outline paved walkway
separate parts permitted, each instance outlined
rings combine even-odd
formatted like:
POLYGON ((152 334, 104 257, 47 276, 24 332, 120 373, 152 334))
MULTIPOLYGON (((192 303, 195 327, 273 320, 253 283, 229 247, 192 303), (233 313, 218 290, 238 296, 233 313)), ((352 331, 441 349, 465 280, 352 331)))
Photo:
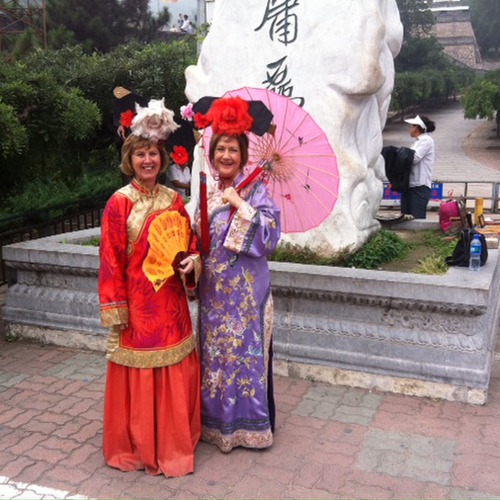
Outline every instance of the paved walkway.
MULTIPOLYGON (((434 169, 434 178, 439 180, 456 181, 473 181, 500 182, 500 139, 495 139, 494 123, 481 120, 467 120, 463 118, 463 110, 459 101, 431 110, 421 112, 436 122, 436 129, 431 135, 435 141, 436 149, 436 161, 434 169), (475 137, 478 128, 486 139, 475 137), (480 150, 476 145, 480 145, 480 150)), ((409 135, 409 124, 397 122, 387 123, 383 136, 385 145, 410 146, 414 140, 409 135)))
POLYGON ((243 498, 500 498, 500 361, 496 360, 489 401, 482 407, 367 391, 279 377, 275 380, 278 413, 276 439, 272 448, 266 451, 237 449, 230 454, 222 454, 215 447, 202 443, 197 449, 195 474, 171 480, 161 476, 152 477, 140 472, 123 473, 106 467, 101 454, 102 430, 102 404, 105 364, 102 354, 60 347, 0 342, 0 498, 135 498, 243 498))
MULTIPOLYGON (((485 197, 485 209, 492 205, 486 198, 492 196, 492 182, 500 182, 500 139, 496 139, 495 123, 482 120, 466 120, 463 116, 463 108, 459 102, 453 102, 444 106, 421 112, 436 122, 436 130, 431 134, 436 144, 436 159, 433 178, 443 182, 443 193, 445 197, 449 189, 453 190, 454 197, 464 193, 464 181, 470 182, 467 195, 473 197, 485 197)), ((414 140, 409 136, 409 125, 403 122, 396 121, 386 125, 383 136, 385 145, 410 146, 414 140)), ((470 200, 468 205, 471 209, 475 204, 470 200)))
MULTIPOLYGON (((334 386, 279 377, 276 381, 277 429, 274 446, 266 452, 238 449, 227 455, 202 442, 197 449, 195 474, 181 478, 152 477, 140 472, 122 473, 106 466, 101 455, 102 431, 102 409, 105 363, 102 353, 60 347, 8 341, 0 336, 0 499, 125 498, 135 499, 200 498, 360 498, 500 498, 500 356, 495 357, 488 403, 483 407, 334 386)), ((459 150, 464 139, 478 124, 467 122, 461 124, 456 115, 446 110, 432 113, 444 135, 436 140, 440 146, 441 162, 439 167, 452 173, 466 172, 471 163, 459 150), (442 155, 448 142, 450 156, 442 155), (455 154, 455 164, 444 161, 455 154)), ((480 175, 497 175, 493 169, 477 165, 480 175)), ((398 144, 408 144, 407 127, 399 128, 407 134, 398 144)))

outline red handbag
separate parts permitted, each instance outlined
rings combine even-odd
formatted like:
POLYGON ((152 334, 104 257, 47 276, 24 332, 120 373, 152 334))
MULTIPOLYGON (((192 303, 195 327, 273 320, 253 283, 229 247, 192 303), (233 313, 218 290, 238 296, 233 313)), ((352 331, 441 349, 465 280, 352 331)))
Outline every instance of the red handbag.
POLYGON ((460 218, 460 208, 458 203, 453 197, 453 192, 451 189, 448 193, 448 199, 441 202, 439 209, 439 219, 440 227, 443 232, 448 232, 452 226, 453 218, 460 218))

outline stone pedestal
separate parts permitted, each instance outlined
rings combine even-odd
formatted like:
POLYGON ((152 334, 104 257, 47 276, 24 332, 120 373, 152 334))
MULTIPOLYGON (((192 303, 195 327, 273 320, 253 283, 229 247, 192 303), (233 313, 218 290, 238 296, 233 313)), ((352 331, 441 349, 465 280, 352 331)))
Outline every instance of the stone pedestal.
MULTIPOLYGON (((274 340, 275 368, 277 373, 345 385, 480 404, 486 403, 500 313, 500 275, 499 250, 490 250, 487 264, 476 274, 465 268, 451 268, 446 276, 435 276, 270 262, 275 308, 274 340)), ((3 248, 3 258, 16 277, 16 282, 8 288, 4 316, 7 334, 62 345, 104 350, 107 332, 100 327, 97 291, 98 248, 79 244, 100 234, 97 228, 10 245, 3 248)))

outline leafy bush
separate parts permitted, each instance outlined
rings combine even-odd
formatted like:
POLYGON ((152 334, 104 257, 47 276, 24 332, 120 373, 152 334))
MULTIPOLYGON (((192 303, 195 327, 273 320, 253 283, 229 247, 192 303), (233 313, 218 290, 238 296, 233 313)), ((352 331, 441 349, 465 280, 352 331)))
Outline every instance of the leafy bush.
POLYGON ((480 118, 491 120, 495 117, 497 128, 496 135, 500 138, 500 70, 496 70, 488 74, 482 79, 470 86, 466 91, 462 99, 466 118, 474 119, 479 117, 480 118))
POLYGON ((121 178, 117 169, 108 171, 88 172, 72 184, 56 178, 50 178, 42 182, 34 181, 25 185, 23 190, 14 193, 5 199, 0 210, 0 217, 10 215, 40 210, 53 206, 64 204, 79 200, 102 200, 121 186, 121 178))
POLYGON ((80 245, 85 246, 99 247, 100 245, 100 238, 98 237, 92 237, 90 240, 86 241, 80 243, 80 245))
POLYGON ((346 265, 350 267, 369 269, 376 269, 382 264, 397 259, 405 258, 411 246, 394 233, 384 229, 381 230, 368 240, 362 248, 347 259, 346 265))
MULTIPOLYGON (((34 51, 24 59, 0 66, 0 158, 8 160, 1 162, 0 171, 2 178, 2 200, 16 196, 30 183, 63 182, 71 192, 88 170, 118 161, 117 136, 112 117, 113 87, 124 86, 147 98, 166 98, 166 105, 178 115, 180 106, 186 103, 184 70, 187 66, 196 62, 196 43, 187 39, 170 44, 161 43, 145 44, 134 42, 119 46, 112 52, 102 55, 85 53, 81 47, 69 47, 59 50, 34 51)), ((58 184, 58 196, 64 192, 63 184, 58 184)), ((37 190, 28 187, 30 194, 37 190)))
POLYGON ((435 254, 433 254, 423 258, 411 272, 418 274, 437 275, 441 275, 446 274, 449 268, 445 261, 443 257, 435 254))
POLYGON ((459 93, 476 79, 472 70, 465 68, 457 68, 449 63, 442 69, 423 69, 416 71, 409 71, 396 73, 394 90, 392 96, 391 105, 391 109, 399 111, 403 117, 408 109, 428 104, 431 102, 443 102, 459 93))
POLYGON ((4 103, 0 96, 0 157, 5 159, 16 154, 20 154, 26 149, 28 141, 28 135, 26 130, 19 122, 15 109, 11 106, 4 103))
MULTIPOLYGON (((446 274, 448 267, 445 262, 445 257, 451 255, 456 244, 456 238, 451 239, 445 238, 440 230, 435 230, 412 232, 409 236, 409 241, 393 232, 388 230, 382 229, 363 245, 361 249, 352 255, 340 254, 327 258, 319 256, 309 248, 302 248, 288 243, 280 244, 270 260, 304 264, 359 268, 366 269, 385 269, 384 264, 388 264, 394 261, 405 261, 401 267, 411 273, 439 275, 446 274), (414 250, 419 255, 427 253, 426 257, 420 259, 415 267, 411 267, 412 257, 414 250)), ((398 270, 396 265, 395 269, 392 265, 392 270, 398 270)))
POLYGON ((407 253, 410 245, 406 243, 394 233, 390 231, 382 229, 368 241, 364 244, 362 248, 354 254, 350 255, 346 252, 336 254, 329 257, 320 256, 310 249, 301 247, 287 243, 280 244, 272 256, 270 260, 276 261, 328 266, 352 267, 368 269, 375 269, 386 262, 404 257, 407 253))

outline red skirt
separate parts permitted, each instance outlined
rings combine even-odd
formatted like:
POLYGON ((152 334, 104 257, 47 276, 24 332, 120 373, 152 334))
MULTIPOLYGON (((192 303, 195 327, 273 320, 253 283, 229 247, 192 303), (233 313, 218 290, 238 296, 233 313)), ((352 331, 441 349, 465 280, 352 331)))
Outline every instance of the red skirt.
POLYGON ((152 475, 164 474, 168 477, 178 477, 194 472, 194 453, 201 433, 200 414, 200 380, 198 354, 194 351, 182 361, 175 365, 152 369, 132 368, 108 362, 104 407, 104 457, 109 466, 125 471, 145 469, 146 473, 152 475))

